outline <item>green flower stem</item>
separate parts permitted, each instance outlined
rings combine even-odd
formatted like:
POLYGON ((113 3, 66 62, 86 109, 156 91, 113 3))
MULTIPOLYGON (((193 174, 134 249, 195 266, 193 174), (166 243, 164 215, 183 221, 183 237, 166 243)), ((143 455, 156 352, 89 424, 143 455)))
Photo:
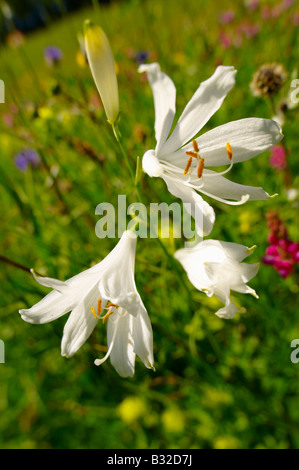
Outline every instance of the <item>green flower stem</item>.
POLYGON ((273 115, 274 116, 275 116, 277 111, 276 108, 274 100, 272 96, 270 94, 269 99, 269 101, 268 101, 271 111, 273 115))
MULTIPOLYGON (((287 188, 291 187, 292 177, 291 172, 289 166, 289 160, 290 152, 286 144, 286 137, 284 134, 284 137, 280 145, 284 148, 286 156, 286 167, 284 170, 284 183, 286 187, 287 188)), ((277 111, 276 109, 274 100, 272 96, 270 96, 269 99, 269 103, 273 116, 275 116, 277 111)))
POLYGON ((126 152, 121 142, 121 135, 118 127, 116 123, 113 123, 112 126, 113 131, 116 139, 123 155, 127 163, 129 171, 132 178, 133 182, 135 181, 135 173, 134 169, 126 152))
POLYGON ((19 55, 24 64, 25 68, 29 71, 32 84, 35 91, 36 91, 37 97, 39 99, 42 101, 44 98, 44 94, 42 89, 41 88, 40 80, 38 74, 37 74, 35 69, 32 64, 31 59, 30 59, 25 46, 23 45, 18 49, 19 55))
MULTIPOLYGON (((143 204, 146 205, 142 195, 141 194, 138 185, 138 180, 139 162, 137 162, 137 167, 135 172, 127 153, 123 146, 121 142, 121 135, 119 130, 117 124, 113 123, 112 126, 113 131, 122 153, 127 163, 131 177, 137 193, 139 201, 143 204)), ((180 264, 176 260, 169 252, 157 234, 157 237, 155 237, 170 263, 175 270, 184 274, 180 264)), ((189 298, 192 298, 192 295, 188 286, 185 281, 185 280, 182 274, 181 281, 186 291, 189 298)))

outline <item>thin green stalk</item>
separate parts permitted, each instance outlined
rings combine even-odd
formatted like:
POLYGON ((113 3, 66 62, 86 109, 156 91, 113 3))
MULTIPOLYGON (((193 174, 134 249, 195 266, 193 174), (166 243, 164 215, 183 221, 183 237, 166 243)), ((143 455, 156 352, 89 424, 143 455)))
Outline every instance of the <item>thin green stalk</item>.
POLYGON ((43 100, 43 92, 41 88, 39 76, 37 74, 35 69, 32 64, 28 54, 27 53, 25 46, 21 46, 18 51, 21 58, 24 64, 26 69, 29 70, 30 76, 33 86, 37 93, 37 97, 43 100))
POLYGON ((112 124, 112 128, 116 139, 118 143, 122 153, 127 163, 133 182, 135 182, 135 173, 134 169, 126 152, 121 142, 121 135, 117 125, 116 123, 112 124))
POLYGON ((274 101, 272 96, 270 94, 268 102, 270 106, 271 111, 273 115, 274 116, 275 116, 277 111, 275 105, 274 101))
MULTIPOLYGON (((112 124, 113 131, 122 153, 127 163, 134 186, 135 186, 139 201, 145 205, 145 202, 139 190, 138 183, 138 178, 136 178, 136 174, 126 151, 123 146, 121 142, 121 135, 118 128, 117 124, 112 124)), ((172 266, 175 270, 183 273, 180 265, 175 259, 169 252, 157 234, 157 237, 155 237, 167 258, 172 266)), ((187 293, 188 297, 192 297, 191 292, 182 275, 181 281, 187 293)))

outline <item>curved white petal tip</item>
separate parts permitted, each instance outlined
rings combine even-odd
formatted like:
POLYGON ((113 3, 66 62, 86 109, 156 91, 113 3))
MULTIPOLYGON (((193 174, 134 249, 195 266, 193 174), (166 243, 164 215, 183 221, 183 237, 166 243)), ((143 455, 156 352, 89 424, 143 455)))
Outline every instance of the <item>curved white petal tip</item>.
POLYGON ((95 358, 94 363, 96 366, 99 366, 104 362, 106 361, 100 359, 96 359, 95 358))
POLYGON ((244 195, 241 197, 240 204, 241 205, 245 203, 250 199, 250 195, 249 194, 245 194, 247 195, 244 195))
POLYGON ((156 70, 154 71, 159 71, 161 70, 160 65, 156 62, 148 64, 143 64, 139 65, 138 69, 138 73, 141 73, 156 70))

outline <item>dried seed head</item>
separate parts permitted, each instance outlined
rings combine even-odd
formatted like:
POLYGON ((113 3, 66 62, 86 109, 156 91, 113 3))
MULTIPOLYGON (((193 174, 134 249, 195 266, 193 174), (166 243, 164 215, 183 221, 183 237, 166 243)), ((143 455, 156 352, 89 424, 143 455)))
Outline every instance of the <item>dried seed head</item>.
POLYGON ((283 65, 278 63, 273 63, 271 64, 264 64, 256 71, 250 84, 251 91, 254 96, 261 96, 263 97, 272 96, 278 93, 281 88, 286 80, 287 74, 283 65))

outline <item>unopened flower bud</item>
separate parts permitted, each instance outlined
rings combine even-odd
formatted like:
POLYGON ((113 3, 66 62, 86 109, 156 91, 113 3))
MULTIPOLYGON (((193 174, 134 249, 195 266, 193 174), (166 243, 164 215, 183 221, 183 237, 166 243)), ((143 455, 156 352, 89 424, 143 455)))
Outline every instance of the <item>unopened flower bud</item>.
POLYGON ((114 61, 112 51, 108 40, 103 30, 99 26, 92 24, 89 20, 85 20, 84 29, 85 48, 90 68, 96 85, 102 100, 106 115, 109 123, 113 124, 118 120, 119 114, 119 104, 118 87, 114 61))

